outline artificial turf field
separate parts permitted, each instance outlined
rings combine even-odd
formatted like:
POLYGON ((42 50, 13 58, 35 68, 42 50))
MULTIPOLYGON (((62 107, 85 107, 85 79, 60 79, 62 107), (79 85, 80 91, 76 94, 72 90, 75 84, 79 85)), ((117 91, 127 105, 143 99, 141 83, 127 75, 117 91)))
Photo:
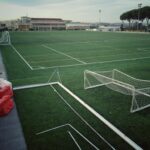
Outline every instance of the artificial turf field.
MULTIPOLYGON (((12 46, 0 46, 4 63, 6 67, 8 78, 12 83, 14 87, 16 86, 47 82, 54 71, 57 69, 59 73, 62 83, 74 93, 87 103, 140 146, 145 149, 150 149, 150 136, 149 132, 150 126, 150 109, 148 108, 139 112, 130 114, 131 97, 113 91, 105 87, 101 87, 84 91, 83 84, 83 76, 84 70, 101 71, 116 69, 120 70, 134 77, 146 80, 150 80, 150 34, 111 33, 76 31, 54 31, 52 32, 10 32, 12 46)), ((113 147, 117 149, 133 149, 131 147, 93 115, 61 88, 56 85, 53 88, 49 86, 45 87, 15 91, 14 96, 28 148, 29 150, 66 149, 110 149, 113 147), (37 133, 47 129, 55 129, 49 131, 49 132, 37 135, 37 133), (104 137, 106 141, 104 141, 100 135, 104 137)), ((53 81, 58 79, 53 76, 53 81)))

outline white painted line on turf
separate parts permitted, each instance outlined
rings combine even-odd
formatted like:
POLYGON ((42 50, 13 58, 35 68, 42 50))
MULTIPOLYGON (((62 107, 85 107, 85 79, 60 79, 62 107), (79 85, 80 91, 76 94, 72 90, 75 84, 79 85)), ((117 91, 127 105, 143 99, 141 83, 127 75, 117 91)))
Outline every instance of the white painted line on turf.
POLYGON ((95 145, 82 134, 70 124, 67 124, 75 131, 84 139, 92 146, 97 150, 99 150, 99 148, 95 145))
POLYGON ((67 126, 69 124, 62 124, 64 125, 57 126, 43 131, 36 133, 36 135, 38 135, 46 133, 60 128, 67 126))
MULTIPOLYGON (((14 87, 13 90, 19 90, 23 89, 36 88, 38 87, 49 86, 47 85, 51 86, 51 87, 63 101, 79 118, 94 132, 97 136, 101 138, 101 140, 107 144, 111 149, 115 150, 115 148, 101 135, 84 119, 69 103, 60 95, 60 93, 52 86, 57 84, 60 82, 52 82, 50 83, 45 83, 37 84, 29 85, 14 87)), ((53 128, 49 130, 44 130, 46 131, 37 133, 37 135, 40 134, 51 131, 52 130, 62 127, 64 126, 58 126, 57 128, 53 128)), ((51 77, 55 74, 57 70, 55 71, 54 71, 51 77)), ((50 81, 51 78, 48 80, 50 81)))
POLYGON ((17 86, 12 89, 14 90, 18 90, 27 89, 41 87, 55 84, 58 84, 58 82, 52 82, 50 83, 42 83, 29 85, 17 86))
POLYGON ((80 146, 70 131, 67 131, 70 136, 78 148, 80 150, 82 150, 80 146))
POLYGON ((36 66, 32 66, 33 70, 38 70, 45 69, 45 67, 37 65, 36 66))
POLYGON ((121 59, 106 61, 94 62, 83 64, 79 64, 65 65, 56 66, 46 67, 43 66, 42 68, 36 68, 32 70, 35 70, 47 69, 56 68, 62 68, 69 67, 82 66, 87 65, 100 64, 109 63, 118 62, 133 61, 146 59, 150 59, 150 57, 138 57, 134 58, 126 59, 121 59))
POLYGON ((63 125, 62 125, 49 129, 45 130, 41 132, 36 133, 36 135, 38 135, 52 131, 63 127, 68 126, 72 129, 79 135, 87 142, 93 147, 97 150, 98 150, 100 149, 89 140, 80 132, 74 127, 70 124, 68 123, 63 125))
POLYGON ((83 64, 86 64, 86 62, 80 60, 69 55, 62 52, 58 51, 55 49, 45 45, 40 45, 48 49, 57 53, 65 56, 77 61, 83 64))
POLYGON ((104 143, 105 142, 111 149, 115 150, 115 148, 101 135, 85 120, 71 105, 67 102, 64 98, 53 86, 54 85, 50 85, 51 87, 63 101, 78 117, 93 131, 97 136, 101 138, 101 141, 102 139, 104 143))
POLYGON ((25 59, 17 50, 12 44, 10 45, 12 48, 20 57, 31 70, 33 70, 33 68, 31 66, 25 59))
POLYGON ((73 97, 82 105, 87 109, 94 115, 99 119, 106 125, 111 129, 117 134, 131 146, 135 149, 138 150, 142 150, 142 148, 133 141, 123 133, 117 128, 102 116, 98 113, 91 107, 82 100, 80 98, 70 91, 70 90, 60 83, 58 83, 60 86, 61 87, 68 93, 73 97))
MULTIPOLYGON (((137 150, 143 150, 143 149, 128 137, 117 128, 107 120, 101 115, 97 112, 90 106, 87 104, 81 99, 72 92, 69 89, 59 82, 54 82, 50 83, 43 83, 43 86, 50 85, 58 85, 63 89, 76 100, 88 110, 95 116, 100 120, 107 126, 112 130, 118 135, 132 147, 137 150)), ((42 86, 42 84, 38 84, 34 85, 33 86, 31 85, 21 86, 21 88, 18 88, 14 87, 13 89, 17 90, 36 87, 42 86)), ((40 132, 36 134, 42 133, 40 132)), ((44 130, 43 132, 45 132, 44 130)), ((47 130, 46 132, 48 132, 47 130)))
MULTIPOLYGON (((101 56, 89 57, 85 57, 82 59, 87 59, 100 58, 104 58, 105 57, 106 58, 112 56, 128 56, 131 54, 118 54, 114 55, 105 55, 101 56)), ((31 61, 30 63, 38 64, 39 63, 44 63, 44 62, 48 63, 57 61, 61 62, 59 61, 66 61, 71 59, 61 59, 59 60, 53 60, 39 61, 31 61)), ((149 54, 150 52, 150 50, 140 50, 138 51, 140 52, 132 53, 132 55, 135 54, 137 55, 138 53, 138 55, 142 53, 144 51, 145 53, 143 54, 149 54)), ((35 66, 35 68, 42 69, 48 68, 46 67, 35 66)), ((34 70, 33 64, 32 66, 33 70, 34 70)), ((90 63, 85 63, 88 64, 90 63)))

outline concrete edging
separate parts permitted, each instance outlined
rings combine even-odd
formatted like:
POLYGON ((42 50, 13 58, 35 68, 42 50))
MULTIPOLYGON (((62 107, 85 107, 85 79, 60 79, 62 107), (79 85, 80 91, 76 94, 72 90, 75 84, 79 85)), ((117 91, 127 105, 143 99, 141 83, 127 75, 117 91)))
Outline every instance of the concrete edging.
MULTIPOLYGON (((16 106, 16 104, 13 109, 7 116, 1 117, 0 118, 0 149, 3 150, 27 150, 27 147, 25 141, 24 136, 21 125, 17 111, 16 106)), ((0 78, 7 79, 7 75, 5 67, 3 63, 3 59, 1 53, 1 49, 0 52, 0 78)))

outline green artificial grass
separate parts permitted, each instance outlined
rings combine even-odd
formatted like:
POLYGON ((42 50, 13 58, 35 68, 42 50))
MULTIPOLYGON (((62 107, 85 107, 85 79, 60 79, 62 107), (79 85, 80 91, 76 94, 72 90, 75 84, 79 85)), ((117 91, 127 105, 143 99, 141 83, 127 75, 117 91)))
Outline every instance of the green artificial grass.
MULTIPOLYGON (((130 109, 131 101, 132 97, 121 94, 110 90, 105 87, 101 87, 88 90, 83 90, 83 73, 86 69, 94 71, 99 71, 117 69, 122 71, 134 77, 143 79, 150 80, 150 35, 146 34, 108 33, 96 32, 74 31, 56 31, 52 32, 10 32, 12 43, 16 49, 30 65, 33 69, 32 71, 11 47, 12 46, 0 46, 6 68, 8 75, 8 79, 12 82, 13 86, 25 85, 30 84, 47 82, 50 77, 55 70, 58 69, 63 84, 86 102, 128 136, 138 144, 145 149, 150 149, 150 145, 149 141, 150 137, 149 133, 150 119, 150 109, 148 108, 139 112, 131 114, 130 109), (43 44, 54 50, 51 50, 42 46, 43 44), (77 60, 85 62, 87 64, 83 64, 77 60), (66 55, 72 56, 75 60, 67 56, 66 55), (65 66, 67 65, 74 65, 72 66, 65 66)), ((16 91, 15 94, 15 100, 19 114, 27 144, 28 149, 61 149, 67 149, 78 148, 74 144, 67 131, 70 130, 82 147, 86 149, 92 149, 89 145, 70 128, 66 127, 53 133, 48 133, 37 136, 34 133, 69 122, 87 137, 102 149, 108 149, 108 146, 89 130, 89 129, 78 116, 74 114, 71 110, 50 87, 44 87, 35 89, 16 91)), ((100 121, 98 120, 82 106, 60 88, 56 86, 56 87, 59 92, 77 112, 81 115, 101 134, 117 149, 130 149, 131 147, 123 141, 100 121)))

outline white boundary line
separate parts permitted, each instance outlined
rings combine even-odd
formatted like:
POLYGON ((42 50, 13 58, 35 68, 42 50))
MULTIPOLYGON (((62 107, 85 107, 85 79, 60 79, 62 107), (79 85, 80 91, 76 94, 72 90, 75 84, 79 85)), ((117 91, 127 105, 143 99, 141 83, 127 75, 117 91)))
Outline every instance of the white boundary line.
POLYGON ((27 85, 14 87, 13 90, 20 90, 25 89, 36 88, 45 86, 58 84, 60 82, 53 82, 49 83, 43 83, 37 84, 27 85))
POLYGON ((97 136, 101 138, 101 140, 107 144, 111 149, 115 150, 115 148, 102 136, 86 121, 72 106, 66 101, 63 97, 53 86, 54 85, 50 85, 51 87, 57 94, 64 102, 79 118, 94 132, 97 136))
POLYGON ((92 146, 97 150, 98 150, 100 149, 96 146, 83 135, 76 129, 70 124, 67 124, 75 131, 84 139, 92 146))
MULTIPOLYGON (((17 88, 17 87, 12 89, 15 89, 13 90, 25 89, 37 87, 40 87, 50 85, 51 87, 64 102, 80 119, 94 132, 97 136, 101 138, 101 140, 107 144, 111 149, 115 150, 115 149, 108 141, 103 138, 105 137, 103 137, 89 124, 77 111, 65 100, 53 86, 53 85, 57 84, 57 82, 53 82, 51 83, 37 84, 32 85, 32 87, 29 85, 21 86, 17 88)), ((56 129, 60 127, 61 127, 63 126, 58 126, 58 127, 50 129, 51 130, 47 130, 43 132, 40 132, 40 134, 43 133, 56 129)))
MULTIPOLYGON (((60 86, 61 87, 76 100, 88 110, 95 116, 100 120, 107 126, 112 130, 118 135, 132 147, 137 150, 143 150, 143 149, 128 137, 117 128, 107 120, 101 115, 97 112, 90 106, 87 104, 77 96, 73 93, 66 87, 59 82, 55 82, 51 83, 44 83, 43 86, 49 85, 53 85, 55 84, 60 86)), ((25 85, 27 86, 23 86, 12 88, 15 90, 23 89, 32 88, 32 85, 25 85)), ((40 87, 43 84, 36 84, 36 86, 34 84, 33 87, 40 87)))
POLYGON ((118 62, 133 61, 146 59, 150 59, 150 57, 135 57, 137 58, 124 59, 120 59, 107 61, 95 62, 88 63, 84 64, 80 64, 66 65, 55 66, 47 67, 41 66, 41 68, 36 68, 32 70, 35 70, 47 69, 56 68, 62 68, 71 67, 80 66, 89 65, 100 64, 109 63, 118 62))
POLYGON ((49 67, 41 66, 35 66, 35 68, 29 64, 23 56, 19 53, 15 47, 11 44, 10 46, 12 47, 12 48, 20 57, 30 69, 34 71, 35 70, 44 70, 53 68, 57 68, 60 67, 58 68, 72 67, 86 65, 100 64, 107 63, 119 62, 130 61, 140 60, 145 59, 149 59, 150 57, 140 57, 125 59, 120 59, 107 61, 95 62, 88 63, 81 61, 76 58, 74 58, 69 55, 65 54, 61 52, 59 52, 45 45, 40 45, 46 48, 54 51, 61 54, 73 59, 81 63, 79 64, 65 65, 53 66, 49 67))
POLYGON ((40 45, 48 49, 57 53, 68 57, 79 62, 83 64, 86 64, 86 62, 80 60, 69 55, 62 52, 58 51, 55 49, 50 47, 43 44, 44 45, 40 45))
POLYGON ((82 150, 80 146, 70 131, 67 131, 70 136, 74 142, 77 146, 79 150, 82 150))
POLYGON ((102 116, 98 113, 91 107, 82 100, 77 96, 73 93, 67 88, 65 86, 58 82, 58 85, 63 88, 63 89, 73 97, 82 105, 87 109, 100 120, 111 129, 117 134, 131 146, 135 149, 138 150, 142 150, 142 148, 133 141, 123 133, 117 128, 102 116))
POLYGON ((12 48, 20 57, 31 70, 33 70, 33 68, 31 66, 25 59, 17 50, 12 44, 10 45, 12 48))

